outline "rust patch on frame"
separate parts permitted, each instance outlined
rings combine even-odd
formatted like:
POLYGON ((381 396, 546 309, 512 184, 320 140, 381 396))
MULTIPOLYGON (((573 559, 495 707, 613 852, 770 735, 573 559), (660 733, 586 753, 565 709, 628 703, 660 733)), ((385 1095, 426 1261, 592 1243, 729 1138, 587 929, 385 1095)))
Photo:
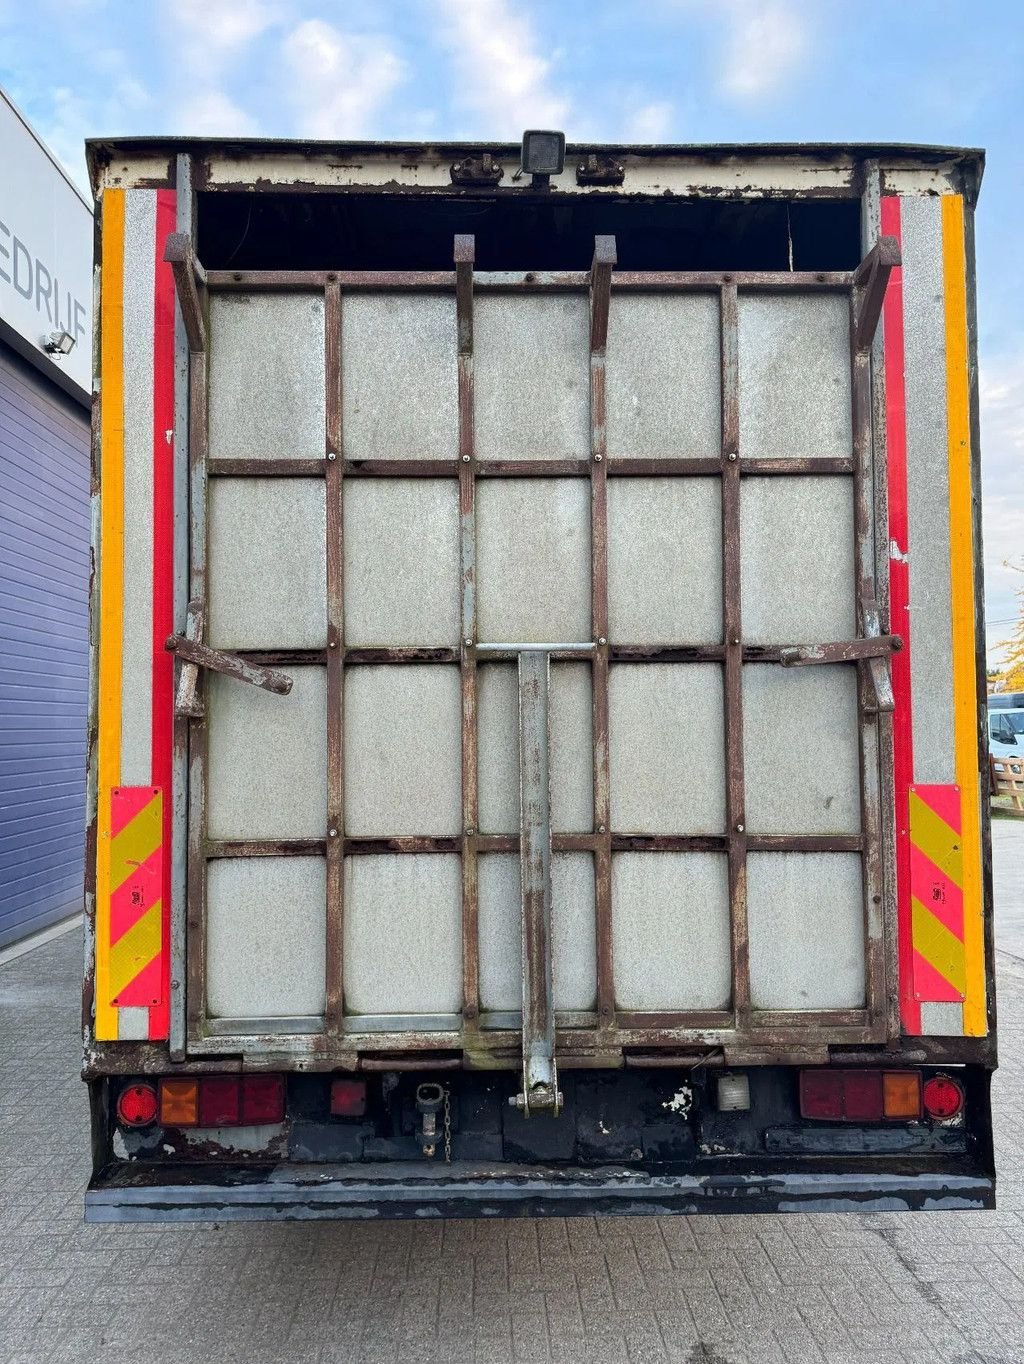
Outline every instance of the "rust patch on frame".
POLYGON ((615 237, 597 236, 590 277, 590 387, 592 606, 592 631, 595 647, 592 666, 593 784, 594 829, 598 840, 595 851, 595 927, 597 964, 597 1004, 599 1028, 607 1038, 615 1026, 614 972, 612 926, 612 876, 609 750, 608 541, 607 479, 608 475, 606 411, 606 354, 612 273, 616 260, 615 237))
POLYGON ((344 806, 343 702, 344 663, 343 512, 342 352, 342 292, 337 282, 328 282, 325 291, 325 382, 326 386, 325 457, 327 640, 326 675, 327 717, 326 940, 325 1026, 328 1036, 339 1037, 343 1024, 344 806))
POLYGON ((732 967, 733 1009, 738 1031, 748 1030, 751 1020, 746 858, 747 850, 743 737, 740 511, 738 304, 737 287, 735 282, 722 285, 720 293, 722 428, 721 478, 722 486, 724 671, 726 804, 732 967))
POLYGON ((456 291, 460 537, 460 617, 462 641, 460 651, 462 826, 461 834, 463 1005, 464 1046, 474 1048, 479 1026, 480 1002, 478 840, 479 815, 478 772, 477 664, 475 649, 477 630, 475 479, 476 475, 474 407, 474 325, 473 310, 475 237, 461 234, 454 237, 455 287, 456 291))

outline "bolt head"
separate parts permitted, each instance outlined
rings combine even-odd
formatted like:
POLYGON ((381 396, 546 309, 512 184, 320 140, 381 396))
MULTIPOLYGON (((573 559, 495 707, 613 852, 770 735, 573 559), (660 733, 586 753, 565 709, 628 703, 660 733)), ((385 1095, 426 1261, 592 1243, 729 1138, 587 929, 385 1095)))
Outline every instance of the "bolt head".
POLYGON ((338 830, 332 827, 329 831, 329 838, 336 838, 338 835, 338 830))
POLYGON ((602 454, 596 453, 594 456, 594 462, 602 462, 603 458, 602 454))
POLYGON ((327 461, 332 462, 336 460, 336 453, 332 451, 327 453, 327 461))
POLYGON ((735 831, 739 833, 744 832, 745 827, 743 823, 737 823, 735 826, 735 831))
POLYGON ((464 643, 467 648, 472 647, 473 641, 471 637, 467 637, 464 639, 464 643))
POLYGON ((737 452, 733 451, 729 451, 727 457, 730 462, 734 462, 737 460, 738 456, 737 452))
POLYGON ((467 463, 471 463, 471 458, 468 454, 462 455, 462 462, 467 463))
POLYGON ((598 833, 603 835, 606 831, 606 827, 603 823, 598 826, 598 833))

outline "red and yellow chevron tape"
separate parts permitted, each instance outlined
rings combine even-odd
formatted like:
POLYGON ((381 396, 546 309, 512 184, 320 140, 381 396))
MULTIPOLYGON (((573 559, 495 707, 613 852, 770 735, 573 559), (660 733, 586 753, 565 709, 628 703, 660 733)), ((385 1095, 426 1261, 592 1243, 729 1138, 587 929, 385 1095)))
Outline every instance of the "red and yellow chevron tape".
POLYGON ((963 859, 960 788, 955 785, 913 785, 910 790, 910 870, 915 996, 920 999, 937 1002, 963 1002, 967 989, 964 935, 963 859))
POLYGON ((163 1001, 162 957, 163 799, 159 787, 118 787, 111 791, 109 1004, 119 1007, 151 1007, 163 1001))

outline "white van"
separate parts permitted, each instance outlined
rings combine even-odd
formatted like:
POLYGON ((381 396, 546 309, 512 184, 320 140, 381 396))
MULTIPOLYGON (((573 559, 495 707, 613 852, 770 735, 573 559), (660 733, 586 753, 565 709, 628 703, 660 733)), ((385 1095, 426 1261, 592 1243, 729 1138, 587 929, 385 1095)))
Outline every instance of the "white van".
POLYGON ((1019 692, 988 696, 988 725, 990 754, 995 758, 1024 757, 1024 694, 1019 692))

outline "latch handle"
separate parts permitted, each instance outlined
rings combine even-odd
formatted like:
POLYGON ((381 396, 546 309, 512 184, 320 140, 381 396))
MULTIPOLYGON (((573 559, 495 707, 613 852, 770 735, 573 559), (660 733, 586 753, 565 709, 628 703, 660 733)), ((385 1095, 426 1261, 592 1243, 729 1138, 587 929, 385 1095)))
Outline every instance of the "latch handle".
POLYGON ((242 681, 279 695, 287 695, 292 691, 293 682, 290 677, 275 670, 250 663, 242 657, 213 649, 202 643, 173 634, 166 639, 165 649, 186 662, 221 673, 238 681, 242 681))
POLYGON ((902 648, 903 642, 899 635, 884 635, 839 642, 785 647, 780 651, 780 661, 784 667, 792 667, 851 662, 888 657, 902 648))

